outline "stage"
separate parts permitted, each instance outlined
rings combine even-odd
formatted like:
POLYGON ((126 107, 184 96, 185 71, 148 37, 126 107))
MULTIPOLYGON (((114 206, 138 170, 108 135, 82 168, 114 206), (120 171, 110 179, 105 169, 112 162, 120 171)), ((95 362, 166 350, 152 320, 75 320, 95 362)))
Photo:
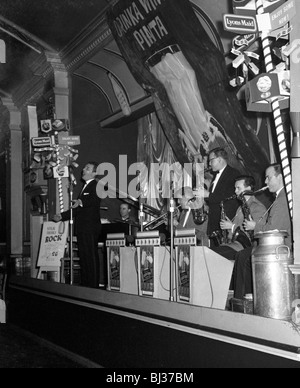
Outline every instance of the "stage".
POLYGON ((117 291, 99 290, 12 275, 10 279, 7 309, 7 321, 28 331, 68 351, 105 367, 118 368, 190 368, 223 367, 233 368, 240 367, 273 367, 300 367, 300 328, 291 322, 271 319, 257 316, 160 299, 152 297, 129 294, 117 291))

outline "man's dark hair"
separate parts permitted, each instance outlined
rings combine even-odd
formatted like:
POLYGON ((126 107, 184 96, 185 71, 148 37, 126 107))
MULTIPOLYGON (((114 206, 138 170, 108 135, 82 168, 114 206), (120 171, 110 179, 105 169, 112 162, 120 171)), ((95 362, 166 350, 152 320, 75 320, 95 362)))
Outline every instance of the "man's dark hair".
POLYGON ((132 207, 130 206, 132 205, 126 202, 122 202, 120 205, 121 208, 121 205, 127 205, 127 206, 130 211, 132 207))
POLYGON ((275 163, 270 165, 269 164, 268 168, 272 168, 273 166, 276 176, 281 175, 283 175, 282 167, 279 163, 275 163))
POLYGON ((93 172, 96 172, 97 170, 97 166, 98 168, 99 163, 94 161, 89 161, 91 162, 86 163, 93 166, 93 172))
POLYGON ((219 147, 214 149, 209 152, 209 155, 213 154, 217 157, 220 157, 227 161, 228 159, 228 155, 227 151, 223 148, 221 147, 219 147))
POLYGON ((255 185, 256 183, 254 177, 247 175, 242 175, 235 178, 235 182, 243 180, 246 187, 250 186, 252 191, 255 189, 255 185))

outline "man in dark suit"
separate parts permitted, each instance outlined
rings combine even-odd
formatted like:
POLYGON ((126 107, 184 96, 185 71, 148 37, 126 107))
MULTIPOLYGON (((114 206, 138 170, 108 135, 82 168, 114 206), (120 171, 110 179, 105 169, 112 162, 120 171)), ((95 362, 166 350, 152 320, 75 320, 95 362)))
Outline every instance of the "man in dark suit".
MULTIPOLYGON (((81 285, 86 287, 97 288, 99 287, 99 266, 98 245, 98 241, 101 230, 100 207, 101 201, 96 192, 97 181, 95 179, 98 163, 94 162, 88 162, 82 171, 82 179, 85 183, 81 192, 77 200, 74 200, 72 206, 75 223, 74 233, 77 237, 78 254, 80 259, 81 275, 81 285)), ((54 216, 53 221, 57 222, 70 220, 71 215, 71 211, 69 210, 54 216)))
MULTIPOLYGON (((211 169, 214 175, 209 191, 205 191, 209 209, 208 218, 207 234, 210 239, 211 248, 217 245, 212 237, 213 232, 221 233, 220 223, 221 219, 221 202, 225 200, 225 199, 234 195, 235 185, 235 179, 240 175, 239 171, 228 165, 228 155, 225 149, 221 148, 216 148, 209 152, 208 161, 211 169)), ((234 217, 239 206, 238 200, 231 200, 224 203, 224 208, 226 216, 230 219, 234 217)))
MULTIPOLYGON (((274 230, 287 231, 288 235, 284 243, 292 250, 292 226, 288 203, 285 191, 282 170, 280 164, 273 164, 268 167, 266 171, 266 178, 265 182, 268 186, 270 192, 275 194, 275 199, 269 209, 269 213, 266 222, 260 226, 258 232, 265 232, 274 230)), ((251 259, 253 248, 250 247, 238 252, 235 257, 235 265, 233 275, 234 296, 239 299, 243 298, 245 294, 253 294, 252 273, 251 259)), ((257 225, 255 221, 244 221, 244 226, 245 230, 256 230, 257 225)))

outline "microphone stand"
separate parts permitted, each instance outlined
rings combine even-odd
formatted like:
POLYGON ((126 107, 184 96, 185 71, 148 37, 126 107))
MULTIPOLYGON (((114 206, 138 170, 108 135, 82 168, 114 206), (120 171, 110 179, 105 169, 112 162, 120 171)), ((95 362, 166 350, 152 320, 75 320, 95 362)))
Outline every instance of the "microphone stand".
POLYGON ((143 227, 144 219, 144 214, 143 203, 143 199, 140 198, 140 202, 139 217, 141 232, 143 232, 144 226, 143 227))
MULTIPOLYGON (((170 202, 170 301, 174 301, 174 273, 176 277, 177 280, 176 271, 176 267, 174 266, 174 262, 173 258, 174 254, 174 214, 175 208, 174 204, 175 202, 173 197, 171 195, 170 202)), ((175 285, 175 294, 177 297, 177 288, 175 285)))
POLYGON ((69 240, 69 246, 70 266, 70 285, 73 285, 73 226, 74 222, 73 217, 73 209, 72 204, 73 198, 74 182, 75 182, 71 177, 71 173, 70 176, 69 192, 70 202, 70 221, 69 240))

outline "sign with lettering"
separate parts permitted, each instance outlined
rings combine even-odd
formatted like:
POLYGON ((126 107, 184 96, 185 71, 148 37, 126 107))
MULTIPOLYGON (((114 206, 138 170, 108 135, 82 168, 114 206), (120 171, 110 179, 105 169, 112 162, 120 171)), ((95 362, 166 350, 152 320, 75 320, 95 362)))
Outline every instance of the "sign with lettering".
POLYGON ((60 222, 61 223, 48 222, 44 222, 43 226, 38 258, 37 267, 61 267, 61 260, 64 256, 65 251, 68 232, 68 223, 60 222))
MULTIPOLYGON (((239 15, 243 15, 254 16, 254 18, 257 14, 256 7, 256 0, 233 0, 233 13, 239 15)), ((266 13, 270 13, 283 4, 287 0, 263 0, 263 4, 264 12, 266 13)))
POLYGON ((254 17, 250 16, 243 16, 231 14, 225 14, 224 16, 223 14, 224 29, 231 32, 247 34, 253 33, 257 32, 257 25, 256 20, 254 17))
POLYGON ((59 143, 59 144, 64 145, 72 146, 79 145, 81 144, 80 137, 81 136, 61 136, 59 143))
POLYGON ((40 148, 43 147, 50 147, 52 144, 51 138, 49 137, 36 137, 31 139, 32 145, 34 147, 40 148))
POLYGON ((257 20, 258 26, 259 31, 270 31, 278 29, 283 27, 289 22, 296 16, 296 9, 295 0, 289 0, 282 5, 271 13, 265 13, 257 16, 257 20))
POLYGON ((139 53, 142 59, 145 60, 162 47, 166 47, 175 43, 171 32, 162 10, 165 0, 141 0, 137 1, 127 0, 122 0, 113 6, 114 18, 112 22, 117 35, 120 39, 125 37, 136 49, 139 53))
POLYGON ((240 35, 236 36, 233 40, 233 46, 237 49, 247 47, 251 45, 258 37, 258 34, 248 34, 244 35, 240 35))

